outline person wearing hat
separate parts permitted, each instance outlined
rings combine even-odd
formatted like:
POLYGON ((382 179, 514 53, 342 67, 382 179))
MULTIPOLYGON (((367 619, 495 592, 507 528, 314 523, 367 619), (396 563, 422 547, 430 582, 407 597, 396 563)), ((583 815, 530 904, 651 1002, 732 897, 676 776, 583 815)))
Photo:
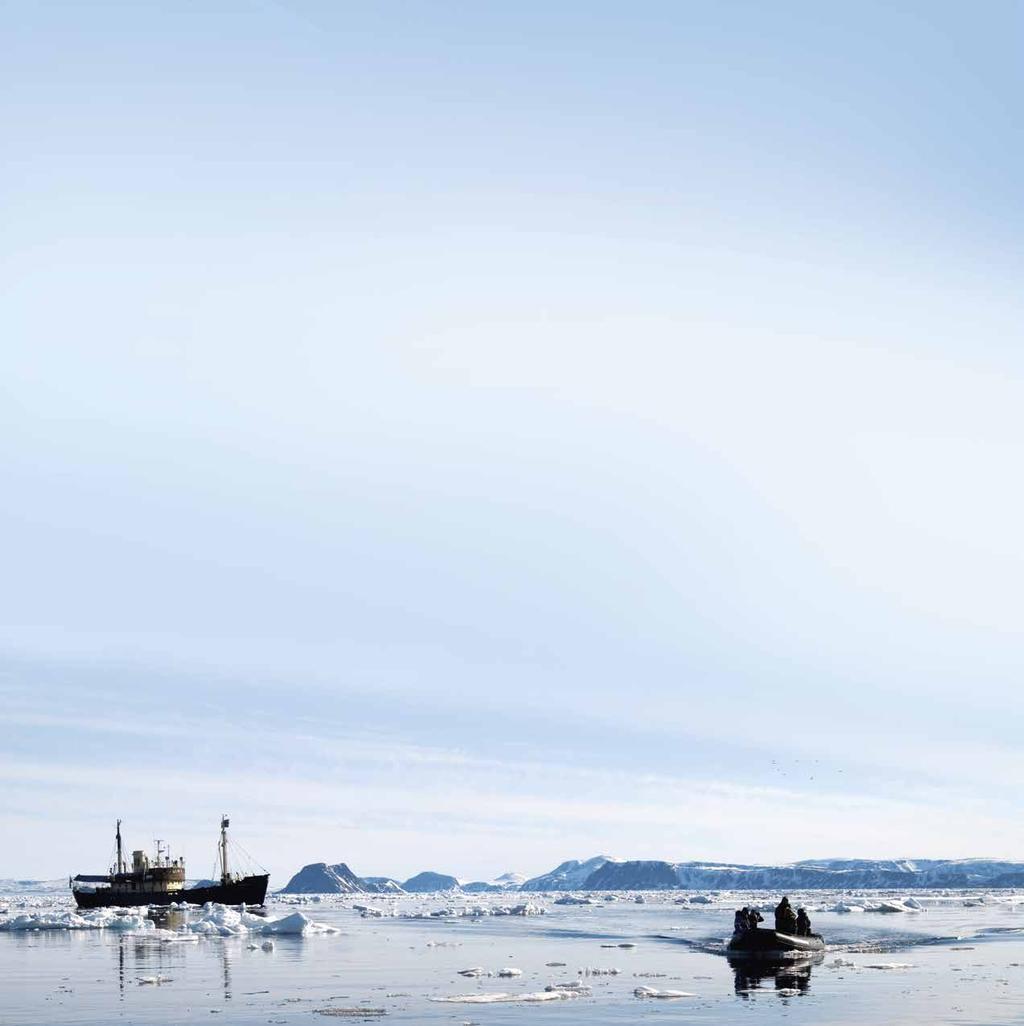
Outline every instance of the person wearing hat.
POLYGON ((775 928, 777 932, 783 933, 791 935, 795 934, 797 929, 797 918, 790 904, 788 897, 784 896, 778 905, 775 910, 775 928))

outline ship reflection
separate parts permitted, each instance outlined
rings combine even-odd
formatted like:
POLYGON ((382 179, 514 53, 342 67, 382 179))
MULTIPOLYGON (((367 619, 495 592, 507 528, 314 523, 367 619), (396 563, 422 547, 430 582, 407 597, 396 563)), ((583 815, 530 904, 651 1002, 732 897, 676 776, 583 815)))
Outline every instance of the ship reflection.
MULTIPOLYGON (((130 933, 119 936, 116 947, 118 988, 122 999, 125 995, 126 986, 130 988, 142 982, 171 982, 176 973, 183 970, 185 960, 194 957, 198 945, 178 943, 172 938, 170 943, 159 933, 147 931, 143 933, 130 933)), ((188 923, 188 913, 182 909, 150 908, 148 915, 158 930, 177 933, 188 923)), ((225 1001, 232 1001, 232 962, 228 945, 220 944, 215 949, 219 955, 221 984, 225 1001)), ((186 935, 186 939, 195 939, 186 935)))
POLYGON ((798 959, 754 959, 729 957, 728 961, 734 973, 735 993, 747 1000, 754 993, 770 986, 777 992, 787 995, 801 996, 809 991, 812 966, 822 964, 825 955, 819 954, 798 959))

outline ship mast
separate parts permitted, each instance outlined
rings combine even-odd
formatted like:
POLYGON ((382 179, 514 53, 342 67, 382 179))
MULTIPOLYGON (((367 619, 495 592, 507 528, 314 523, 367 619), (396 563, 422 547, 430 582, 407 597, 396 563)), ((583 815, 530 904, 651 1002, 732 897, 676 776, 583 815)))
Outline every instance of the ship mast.
POLYGON ((121 875, 124 871, 124 866, 121 831, 121 820, 118 818, 116 830, 116 873, 121 875))
POLYGON ((228 883, 228 878, 227 838, 227 829, 229 825, 229 820, 226 815, 222 815, 221 828, 220 850, 221 854, 222 883, 228 883))

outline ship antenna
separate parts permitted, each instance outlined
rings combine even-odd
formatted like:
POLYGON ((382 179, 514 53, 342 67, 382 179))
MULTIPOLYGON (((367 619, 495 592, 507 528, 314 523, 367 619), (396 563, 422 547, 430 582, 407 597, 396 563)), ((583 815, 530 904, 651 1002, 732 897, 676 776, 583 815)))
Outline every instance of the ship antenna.
POLYGON ((118 818, 116 830, 116 843, 117 853, 116 872, 121 875, 124 871, 121 830, 121 820, 118 818))
POLYGON ((228 883, 227 837, 227 829, 229 825, 229 819, 226 815, 222 815, 221 828, 221 838, 220 842, 221 854, 222 883, 228 883))

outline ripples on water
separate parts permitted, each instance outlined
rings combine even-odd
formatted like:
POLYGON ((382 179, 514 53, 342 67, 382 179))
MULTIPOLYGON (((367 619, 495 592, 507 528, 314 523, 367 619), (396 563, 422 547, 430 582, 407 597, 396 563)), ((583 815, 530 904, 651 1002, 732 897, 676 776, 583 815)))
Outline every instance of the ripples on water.
MULTIPOLYGON (((555 906, 551 896, 530 896, 546 913, 528 916, 467 915, 473 906, 509 905, 510 897, 411 896, 390 901, 364 896, 270 902, 270 919, 300 910, 312 919, 337 927, 340 933, 314 936, 187 937, 188 912, 163 913, 152 932, 126 933, 109 930, 0 932, 0 1024, 188 1023, 314 1023, 346 1018, 404 1023, 499 1024, 556 1020, 561 1023, 613 1023, 652 1019, 723 1024, 755 1007, 758 1021, 850 1024, 881 1023, 999 1024, 1024 1022, 1024 896, 999 891, 970 906, 980 895, 918 893, 923 911, 899 914, 812 912, 814 924, 830 944, 824 954, 756 965, 724 957, 734 907, 770 900, 771 895, 718 895, 712 905, 676 905, 677 894, 649 893, 645 904, 622 901, 583 906, 555 906), (382 918, 364 918, 351 906, 363 903, 388 913, 382 918), (643 994, 686 993, 687 997, 635 996, 639 987, 643 994), (457 915, 430 918, 445 907, 457 915), (471 967, 481 975, 460 975, 471 967)), ((67 898, 0 897, 0 921, 68 905, 67 898)), ((813 909, 836 905, 837 894, 792 896, 813 909)))

